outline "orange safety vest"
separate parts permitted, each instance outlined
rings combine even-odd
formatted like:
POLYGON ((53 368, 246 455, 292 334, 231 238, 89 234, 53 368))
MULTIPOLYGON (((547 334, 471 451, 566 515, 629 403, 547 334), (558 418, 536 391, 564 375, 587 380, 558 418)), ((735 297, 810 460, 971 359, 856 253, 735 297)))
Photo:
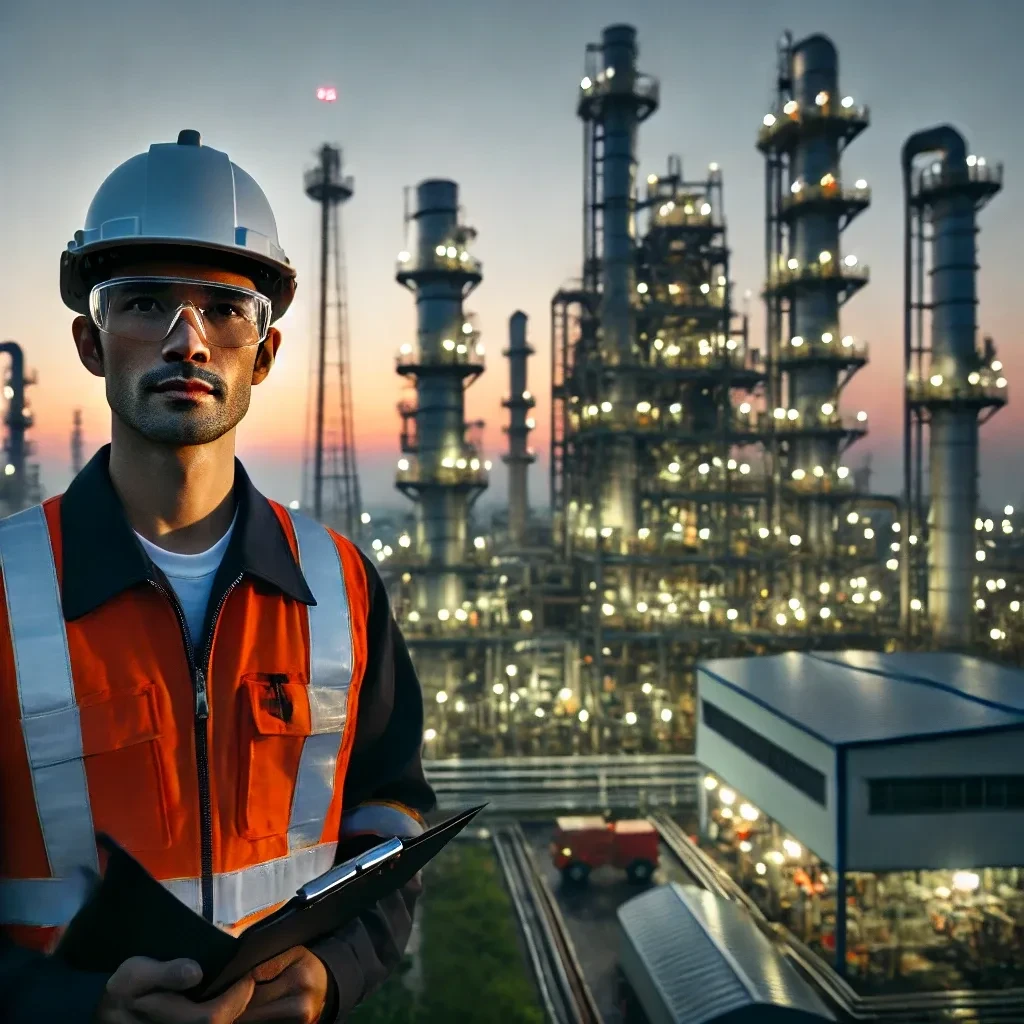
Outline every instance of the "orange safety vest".
POLYGON ((62 604, 61 501, 59 497, 0 521, 0 558, 3 580, 0 613, 0 927, 19 944, 46 950, 82 904, 99 862, 95 832, 110 834, 180 900, 228 931, 263 917, 293 895, 298 887, 331 867, 340 836, 364 831, 407 836, 422 832, 422 821, 411 810, 378 802, 343 811, 341 802, 367 656, 367 577, 358 551, 348 540, 250 490, 265 505, 261 531, 279 525, 311 595, 304 603, 247 574, 238 577, 216 608, 205 654, 193 651, 174 597, 152 579, 112 596, 79 618, 66 622, 62 604))

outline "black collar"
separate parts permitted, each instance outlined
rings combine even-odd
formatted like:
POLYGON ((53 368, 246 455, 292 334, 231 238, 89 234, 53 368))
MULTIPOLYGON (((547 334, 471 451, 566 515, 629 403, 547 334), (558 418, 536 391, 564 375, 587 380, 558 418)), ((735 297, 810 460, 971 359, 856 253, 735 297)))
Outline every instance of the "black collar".
MULTIPOLYGON (((63 565, 62 597, 65 620, 70 621, 80 618, 132 586, 149 581, 161 583, 164 576, 147 555, 131 527, 109 476, 110 445, 103 446, 69 485, 60 505, 63 565)), ((270 503, 254 486, 240 462, 236 458, 234 491, 237 510, 235 527, 213 588, 218 591, 243 574, 256 577, 296 600, 312 606, 316 603, 270 503)))

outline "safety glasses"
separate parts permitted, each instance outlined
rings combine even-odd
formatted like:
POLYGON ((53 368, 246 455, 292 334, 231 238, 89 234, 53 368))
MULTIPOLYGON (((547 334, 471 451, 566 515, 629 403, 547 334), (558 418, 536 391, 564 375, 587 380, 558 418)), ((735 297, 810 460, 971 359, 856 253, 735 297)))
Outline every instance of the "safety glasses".
POLYGON ((89 303, 91 316, 97 327, 105 333, 142 342, 160 342, 167 338, 186 309, 193 311, 193 323, 206 343, 221 348, 243 348, 257 345, 265 340, 270 326, 272 305, 268 297, 250 289, 216 282, 167 277, 144 276, 112 279, 92 287, 89 303))

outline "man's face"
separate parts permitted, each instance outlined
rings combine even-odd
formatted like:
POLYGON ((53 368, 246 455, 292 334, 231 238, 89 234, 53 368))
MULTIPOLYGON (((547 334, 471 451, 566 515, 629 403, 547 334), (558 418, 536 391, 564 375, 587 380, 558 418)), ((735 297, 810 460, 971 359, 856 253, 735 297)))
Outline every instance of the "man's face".
MULTIPOLYGON (((149 343, 100 331, 89 317, 77 317, 72 328, 80 356, 89 371, 104 378, 107 400, 115 416, 126 426, 150 442, 177 447, 207 445, 234 429, 248 411, 251 389, 268 375, 281 337, 273 327, 263 345, 237 348, 217 347, 204 337, 201 315, 186 306, 165 339, 149 343)), ((254 289, 253 281, 245 276, 211 267, 169 262, 147 262, 119 268, 117 277, 154 276, 204 280, 254 289)))

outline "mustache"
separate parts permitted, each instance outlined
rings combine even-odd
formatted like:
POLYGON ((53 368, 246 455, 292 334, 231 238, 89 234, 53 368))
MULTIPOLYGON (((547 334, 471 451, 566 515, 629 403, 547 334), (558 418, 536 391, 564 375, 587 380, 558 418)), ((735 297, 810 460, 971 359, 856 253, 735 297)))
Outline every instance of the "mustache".
POLYGON ((140 385, 143 389, 150 390, 158 387, 162 384, 174 380, 197 380, 205 383, 215 391, 222 393, 224 389, 222 380, 216 375, 193 365, 183 364, 183 365, 157 369, 144 374, 140 379, 140 385))

